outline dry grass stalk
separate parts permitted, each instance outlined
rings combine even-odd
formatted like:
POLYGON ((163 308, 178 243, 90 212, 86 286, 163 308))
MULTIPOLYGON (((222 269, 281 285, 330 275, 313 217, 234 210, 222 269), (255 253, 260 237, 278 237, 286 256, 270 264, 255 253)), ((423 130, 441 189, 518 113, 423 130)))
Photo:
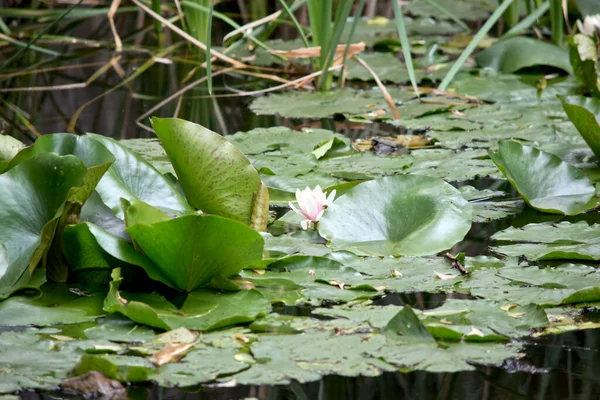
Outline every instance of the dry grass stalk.
POLYGON ((393 99, 377 75, 365 61, 358 57, 352 58, 355 60, 362 66, 371 74, 382 93, 386 102, 390 108, 392 114, 396 120, 401 119, 401 115, 397 108, 393 99))

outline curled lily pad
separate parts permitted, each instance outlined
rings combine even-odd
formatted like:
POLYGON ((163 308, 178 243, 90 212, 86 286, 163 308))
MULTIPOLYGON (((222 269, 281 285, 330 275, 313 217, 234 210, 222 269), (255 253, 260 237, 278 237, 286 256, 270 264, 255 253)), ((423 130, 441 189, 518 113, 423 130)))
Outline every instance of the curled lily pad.
POLYGON ((600 99, 588 98, 581 96, 568 96, 566 97, 560 97, 562 104, 567 115, 587 144, 597 157, 600 158, 600 125, 598 121, 598 116, 600 116, 600 99))
POLYGON ((189 215, 148 224, 139 222, 127 228, 134 241, 171 281, 181 290, 190 291, 208 283, 218 275, 229 276, 237 274, 245 267, 261 261, 264 242, 260 234, 241 223, 222 217, 206 215, 189 215))
POLYGON ((451 247, 464 238, 471 226, 472 208, 456 189, 442 180, 431 177, 406 175, 379 179, 358 184, 337 200, 329 207, 319 224, 319 233, 331 242, 334 247, 368 255, 422 255, 433 254, 451 247))
MULTIPOLYGON (((0 298, 6 297, 19 288, 30 287, 33 282, 30 275, 39 262, 47 252, 53 240, 61 216, 70 212, 65 206, 73 190, 77 190, 83 186, 87 171, 85 165, 77 158, 71 155, 63 156, 47 153, 22 162, 13 168, 0 175, 0 186, 2 193, 0 201, 0 253, 5 253, 0 258, 0 298)), ((43 274, 41 280, 37 279, 34 286, 39 286, 44 280, 43 274)), ((33 274, 39 279, 39 271, 33 274)))
POLYGON ((147 161, 137 154, 113 139, 104 136, 93 134, 87 134, 94 140, 102 144, 115 156, 116 160, 99 183, 96 189, 102 200, 119 218, 123 218, 123 213, 120 204, 120 199, 135 200, 141 200, 166 212, 180 214, 193 211, 179 190, 147 161))
POLYGON ((191 205, 207 213, 219 215, 246 223, 263 231, 267 224, 258 217, 267 214, 268 206, 268 190, 261 181, 258 173, 241 151, 218 134, 196 124, 184 120, 153 118, 151 122, 171 161, 188 200, 191 205))
POLYGON ((594 187, 581 171, 560 160, 558 156, 512 141, 500 141, 498 150, 494 152, 490 151, 490 157, 513 186, 530 206, 540 211, 570 215, 575 215, 594 207, 596 203, 593 199, 595 191, 594 187))

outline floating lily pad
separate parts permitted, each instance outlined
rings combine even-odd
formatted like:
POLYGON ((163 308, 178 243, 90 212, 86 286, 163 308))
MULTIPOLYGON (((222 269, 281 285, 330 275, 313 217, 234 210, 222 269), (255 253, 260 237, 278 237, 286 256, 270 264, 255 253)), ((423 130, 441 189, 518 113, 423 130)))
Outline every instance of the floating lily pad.
POLYGON ((384 178, 362 183, 352 188, 330 206, 319 224, 319 232, 337 248, 372 255, 424 255, 436 253, 450 247, 463 238, 471 227, 472 209, 456 189, 439 179, 427 177, 403 176, 384 178))
POLYGON ((476 55, 475 59, 479 66, 491 68, 495 70, 507 73, 512 73, 524 68, 541 65, 550 66, 561 69, 571 75, 572 71, 568 52, 558 46, 538 40, 530 38, 518 36, 505 40, 499 41, 489 48, 476 55))
POLYGON ((118 290, 122 281, 119 269, 114 269, 110 292, 105 300, 104 307, 105 311, 113 313, 118 312, 139 323, 158 328, 168 330, 184 327, 194 330, 213 330, 226 326, 249 322, 261 315, 268 313, 271 307, 270 303, 256 290, 247 290, 231 293, 221 293, 209 290, 199 290, 189 293, 182 307, 178 308, 163 297, 155 293, 128 293, 118 290))
POLYGON ((596 203, 592 199, 595 193, 595 188, 585 176, 577 169, 563 162, 556 156, 528 146, 524 146, 515 141, 500 141, 498 152, 490 152, 490 156, 505 176, 530 206, 540 211, 554 213, 562 213, 568 215, 574 215, 594 207, 596 203))
POLYGON ((233 135, 229 135, 225 137, 246 155, 252 155, 265 153, 282 154, 294 154, 313 151, 320 143, 335 138, 347 143, 349 140, 342 135, 328 130, 320 129, 305 128, 299 131, 296 131, 286 127, 272 127, 268 128, 256 128, 246 132, 239 132, 233 135))

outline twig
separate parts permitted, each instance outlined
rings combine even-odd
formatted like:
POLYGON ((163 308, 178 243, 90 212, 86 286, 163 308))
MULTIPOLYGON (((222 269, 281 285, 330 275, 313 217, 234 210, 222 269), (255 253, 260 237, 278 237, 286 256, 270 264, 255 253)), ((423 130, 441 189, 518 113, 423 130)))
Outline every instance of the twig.
POLYGON ((450 253, 445 253, 444 257, 450 260, 451 260, 451 267, 452 267, 456 269, 463 275, 468 275, 469 273, 455 256, 450 253))

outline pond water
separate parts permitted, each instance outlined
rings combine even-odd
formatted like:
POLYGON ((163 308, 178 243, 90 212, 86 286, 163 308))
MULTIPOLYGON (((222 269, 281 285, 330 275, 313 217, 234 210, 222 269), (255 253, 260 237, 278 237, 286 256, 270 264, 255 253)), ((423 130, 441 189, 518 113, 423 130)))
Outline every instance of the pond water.
MULTIPOLYGON (((421 103, 406 87, 405 71, 386 68, 390 52, 364 55, 388 84, 404 119, 379 118, 386 107, 377 88, 349 65, 350 81, 345 89, 328 95, 299 92, 256 97, 221 95, 239 90, 255 90, 267 87, 264 81, 244 78, 234 74, 215 77, 213 97, 202 86, 164 104, 163 100, 180 88, 190 68, 177 64, 154 64, 138 80, 98 98, 123 80, 112 73, 82 89, 19 93, 18 103, 42 134, 67 131, 71 126, 79 134, 91 132, 121 140, 155 138, 148 118, 152 116, 185 118, 224 135, 246 153, 271 191, 271 222, 267 247, 273 258, 294 253, 340 275, 317 276, 320 281, 301 280, 299 288, 275 273, 293 272, 296 263, 278 260, 267 278, 252 269, 242 275, 275 305, 266 319, 238 328, 207 334, 204 344, 235 359, 235 365, 221 365, 197 378, 198 384, 182 389, 149 384, 139 376, 127 388, 128 399, 226 399, 237 398, 282 399, 594 399, 600 392, 600 285, 597 270, 600 253, 598 241, 585 235, 600 222, 598 209, 572 216, 543 213, 528 207, 488 157, 488 149, 496 150, 498 140, 511 139, 546 150, 582 170, 593 183, 600 182, 600 169, 554 95, 577 93, 577 83, 556 66, 527 69, 520 74, 462 71, 453 90, 459 97, 429 96, 421 103), (334 252, 324 246, 325 241, 301 230, 298 219, 286 206, 299 182, 325 182, 343 192, 343 183, 405 173, 440 177, 460 191, 473 208, 475 217, 466 236, 449 250, 451 254, 465 253, 462 262, 470 275, 460 276, 443 252, 434 256, 410 258, 389 269, 389 259, 370 257, 368 264, 344 251, 334 252), (329 353, 354 352, 353 348, 320 349, 324 354, 296 354, 289 368, 291 378, 275 375, 280 367, 259 352, 276 334, 260 340, 261 334, 309 332, 326 343, 333 335, 351 339, 364 335, 358 344, 383 336, 391 319, 386 310, 401 310, 404 305, 431 330, 430 354, 446 354, 449 364, 459 336, 479 353, 464 358, 454 372, 438 372, 447 368, 421 356, 415 370, 396 359, 412 355, 387 354, 366 345, 354 370, 327 364, 329 353), (319 160, 302 158, 323 143, 286 142, 265 129, 253 131, 266 142, 264 148, 248 139, 247 131, 278 127, 306 133, 322 132, 331 142, 319 160), (397 146, 391 139, 410 136, 426 139, 424 146, 397 146), (254 367, 259 382, 262 364, 268 381, 281 384, 248 385, 254 367), (460 310, 471 300, 484 304, 478 309, 460 310), (498 322, 493 320, 500 309, 507 321, 498 322), (344 290, 345 278, 359 289, 344 290), (386 359, 386 365, 368 364, 373 359, 386 359), (345 149, 336 155, 335 140, 345 149), (287 281, 278 285, 267 279, 287 281), (345 294, 332 291, 337 285, 345 294), (246 371, 241 384, 236 379, 246 371)), ((124 355, 127 378, 153 347, 144 347, 165 325, 155 325, 156 331, 117 317, 102 317, 99 322, 82 322, 79 314, 64 325, 51 326, 34 330, 15 323, 0 326, 8 344, 35 336, 35 345, 48 356, 44 340, 60 342, 67 353, 77 346, 89 355, 124 355), (103 340, 97 349, 87 339, 103 340)), ((13 87, 55 86, 84 81, 113 55, 102 49, 76 59, 82 66, 32 77, 16 76, 13 87)), ((59 308, 74 294, 95 303, 95 295, 70 286, 68 294, 53 288, 57 301, 29 305, 42 315, 47 309, 59 308)), ((154 154, 155 142, 122 142, 143 150, 139 153, 163 173, 174 170, 163 154, 154 154)), ((126 76, 135 72, 148 55, 127 51, 120 62, 126 76)), ((20 392, 23 399, 77 398, 62 392, 39 389, 20 392)), ((30 145, 35 135, 4 124, 1 129, 30 145)), ((167 302, 182 307, 185 299, 172 289, 160 289, 167 302)), ((465 45, 449 44, 449 37, 431 39, 431 33, 422 41, 439 40, 449 54, 465 45)), ((161 382, 187 378, 186 371, 167 372, 161 382)), ((424 87, 440 77, 422 67, 424 87)), ((24 379, 29 371, 17 372, 22 388, 38 387, 24 379)), ((194 56, 184 49, 178 56, 193 65, 194 56)), ((4 308, 0 309, 18 321, 18 309, 4 308)), ((305 280, 307 266, 297 261, 305 280)), ((334 364, 343 364, 346 358, 340 356, 334 364)), ((437 59, 442 71, 449 66, 437 59)), ((136 292, 131 282, 124 289, 136 292)))

